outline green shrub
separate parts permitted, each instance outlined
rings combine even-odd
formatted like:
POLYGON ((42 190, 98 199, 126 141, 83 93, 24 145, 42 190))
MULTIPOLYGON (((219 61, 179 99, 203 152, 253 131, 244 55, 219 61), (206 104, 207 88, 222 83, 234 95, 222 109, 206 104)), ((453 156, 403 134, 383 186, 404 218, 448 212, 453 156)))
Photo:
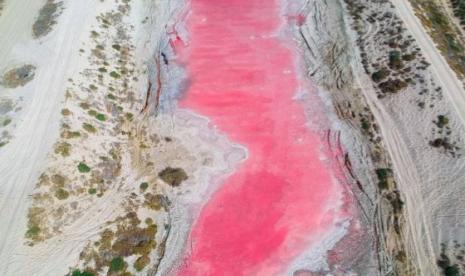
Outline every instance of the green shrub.
POLYGON ((389 54, 389 67, 396 70, 400 69, 404 66, 402 61, 401 54, 399 51, 390 51, 389 54))
POLYGON ((94 188, 90 188, 88 191, 88 193, 92 195, 97 193, 97 189, 94 188))
POLYGON ((378 71, 373 73, 372 76, 372 80, 376 82, 379 82, 383 80, 387 77, 388 77, 390 73, 387 69, 384 68, 378 71))
POLYGON ((26 237, 30 239, 34 239, 40 234, 41 230, 39 226, 35 225, 30 225, 26 233, 26 237))
POLYGON ((100 113, 95 116, 97 120, 101 121, 105 121, 106 119, 105 115, 100 113))
POLYGON ((457 265, 452 265, 454 266, 449 266, 444 269, 444 272, 446 276, 459 276, 460 274, 460 273, 459 269, 457 265))
POLYGON ((117 72, 113 71, 111 73, 110 71, 110 76, 117 79, 121 77, 120 76, 117 72))
POLYGON ((376 169, 376 173, 378 180, 378 185, 381 190, 387 189, 388 187, 388 178, 389 178, 391 174, 391 170, 387 168, 378 168, 380 169, 376 169))
POLYGON ((369 131, 370 127, 370 122, 365 118, 361 118, 360 123, 361 121, 361 128, 366 131, 369 131))
POLYGON ((91 171, 91 168, 86 164, 82 162, 79 163, 77 169, 78 167, 79 172, 83 173, 87 173, 91 171))
POLYGON ((438 115, 436 124, 439 128, 443 128, 444 127, 447 125, 448 125, 449 121, 448 117, 444 115, 438 115))
POLYGON ((120 271, 124 269, 125 265, 124 259, 121 257, 115 257, 117 258, 113 258, 110 263, 110 272, 116 272, 120 271))
POLYGON ((81 272, 79 269, 77 269, 73 271, 71 275, 72 276, 94 276, 94 273, 86 271, 81 272))
POLYGON ((148 188, 148 183, 146 182, 144 182, 140 184, 140 189, 144 191, 148 188))

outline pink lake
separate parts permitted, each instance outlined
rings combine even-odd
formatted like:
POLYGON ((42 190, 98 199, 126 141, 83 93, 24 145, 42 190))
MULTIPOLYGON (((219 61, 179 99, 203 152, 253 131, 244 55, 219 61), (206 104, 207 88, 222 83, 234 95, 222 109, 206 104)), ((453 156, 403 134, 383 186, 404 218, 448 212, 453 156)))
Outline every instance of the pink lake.
POLYGON ((177 269, 177 275, 283 275, 292 261, 304 251, 319 241, 319 237, 333 227, 338 215, 338 210, 331 210, 331 202, 337 201, 343 191, 335 181, 335 174, 328 162, 322 161, 322 138, 308 127, 303 103, 294 99, 300 86, 297 69, 298 52, 291 38, 283 39, 279 32, 285 23, 280 1, 266 0, 192 0, 186 25, 189 36, 188 45, 178 52, 180 61, 184 64, 191 84, 180 103, 181 107, 190 109, 211 119, 213 124, 234 143, 240 144, 248 149, 249 156, 212 196, 203 208, 190 233, 189 242, 192 246, 183 256, 182 264, 177 269))

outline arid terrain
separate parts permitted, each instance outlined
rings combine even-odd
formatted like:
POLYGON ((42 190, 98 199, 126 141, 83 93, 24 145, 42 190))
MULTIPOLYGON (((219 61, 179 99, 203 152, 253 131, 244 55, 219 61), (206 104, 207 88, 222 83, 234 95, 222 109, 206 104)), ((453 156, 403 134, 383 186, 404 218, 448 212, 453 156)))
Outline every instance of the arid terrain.
POLYGON ((108 275, 465 275, 465 1, 455 0, 115 0, 0 0, 0 276, 58 275, 86 276, 108 275))

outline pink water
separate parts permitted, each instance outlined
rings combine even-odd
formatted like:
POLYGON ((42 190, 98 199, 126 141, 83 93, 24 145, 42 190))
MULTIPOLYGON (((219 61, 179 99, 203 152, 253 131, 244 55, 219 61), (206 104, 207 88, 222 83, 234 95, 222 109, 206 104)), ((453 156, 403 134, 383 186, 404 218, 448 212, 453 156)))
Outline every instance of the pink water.
POLYGON ((293 259, 318 240, 320 235, 330 229, 337 214, 328 210, 328 203, 338 196, 339 191, 333 180, 330 167, 320 159, 321 138, 306 127, 306 119, 302 103, 293 99, 299 87, 296 69, 297 52, 293 50, 294 44, 279 37, 278 33, 283 23, 279 0, 191 0, 191 13, 186 22, 189 35, 189 45, 180 51, 180 59, 185 65, 191 84, 180 105, 210 118, 219 131, 226 134, 232 142, 245 146, 249 152, 249 157, 221 187, 206 204, 194 225, 189 238, 192 244, 178 269, 177 275, 281 275, 293 259))

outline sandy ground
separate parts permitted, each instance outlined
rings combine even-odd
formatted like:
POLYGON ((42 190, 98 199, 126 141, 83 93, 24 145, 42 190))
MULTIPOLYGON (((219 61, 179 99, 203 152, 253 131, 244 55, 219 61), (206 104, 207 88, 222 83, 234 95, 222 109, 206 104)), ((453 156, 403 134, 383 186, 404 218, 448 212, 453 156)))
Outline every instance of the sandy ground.
POLYGON ((67 9, 59 20, 60 23, 50 36, 38 41, 32 39, 31 25, 43 1, 9 1, 4 14, 0 19, 1 33, 6 35, 1 37, 1 64, 10 64, 26 62, 35 64, 37 68, 36 77, 31 83, 15 93, 21 93, 30 98, 15 132, 12 141, 2 149, 0 171, 1 184, 0 201, 0 234, 2 238, 0 242, 1 275, 15 275, 20 263, 12 263, 10 257, 20 257, 18 249, 22 247, 25 222, 28 203, 28 195, 32 190, 42 167, 45 158, 58 134, 59 105, 63 96, 67 75, 79 65, 76 61, 76 47, 81 39, 80 35, 86 26, 78 23, 93 13, 91 1, 72 2, 68 4, 81 7, 67 9))
POLYGON ((104 6, 100 4, 97 9, 93 1, 66 1, 64 10, 52 32, 48 36, 33 41, 31 27, 40 7, 46 1, 8 1, 7 6, 0 20, 0 30, 3 34, 0 39, 1 43, 0 58, 2 66, 20 63, 33 63, 37 68, 35 79, 24 87, 11 91, 6 90, 5 93, 21 93, 25 98, 26 103, 11 142, 2 149, 0 169, 0 226, 0 265, 0 275, 50 275, 59 271, 64 272, 70 264, 68 257, 74 259, 79 252, 76 241, 70 241, 69 247, 62 251, 54 251, 53 247, 29 255, 29 247, 24 245, 24 237, 26 222, 26 212, 30 202, 28 196, 32 191, 40 174, 44 167, 46 158, 58 136, 60 112, 67 79, 77 71, 81 63, 78 57, 78 50, 82 42, 88 39, 90 25, 82 22, 90 22, 104 6), (48 266, 44 265, 47 260, 53 260, 48 266))

